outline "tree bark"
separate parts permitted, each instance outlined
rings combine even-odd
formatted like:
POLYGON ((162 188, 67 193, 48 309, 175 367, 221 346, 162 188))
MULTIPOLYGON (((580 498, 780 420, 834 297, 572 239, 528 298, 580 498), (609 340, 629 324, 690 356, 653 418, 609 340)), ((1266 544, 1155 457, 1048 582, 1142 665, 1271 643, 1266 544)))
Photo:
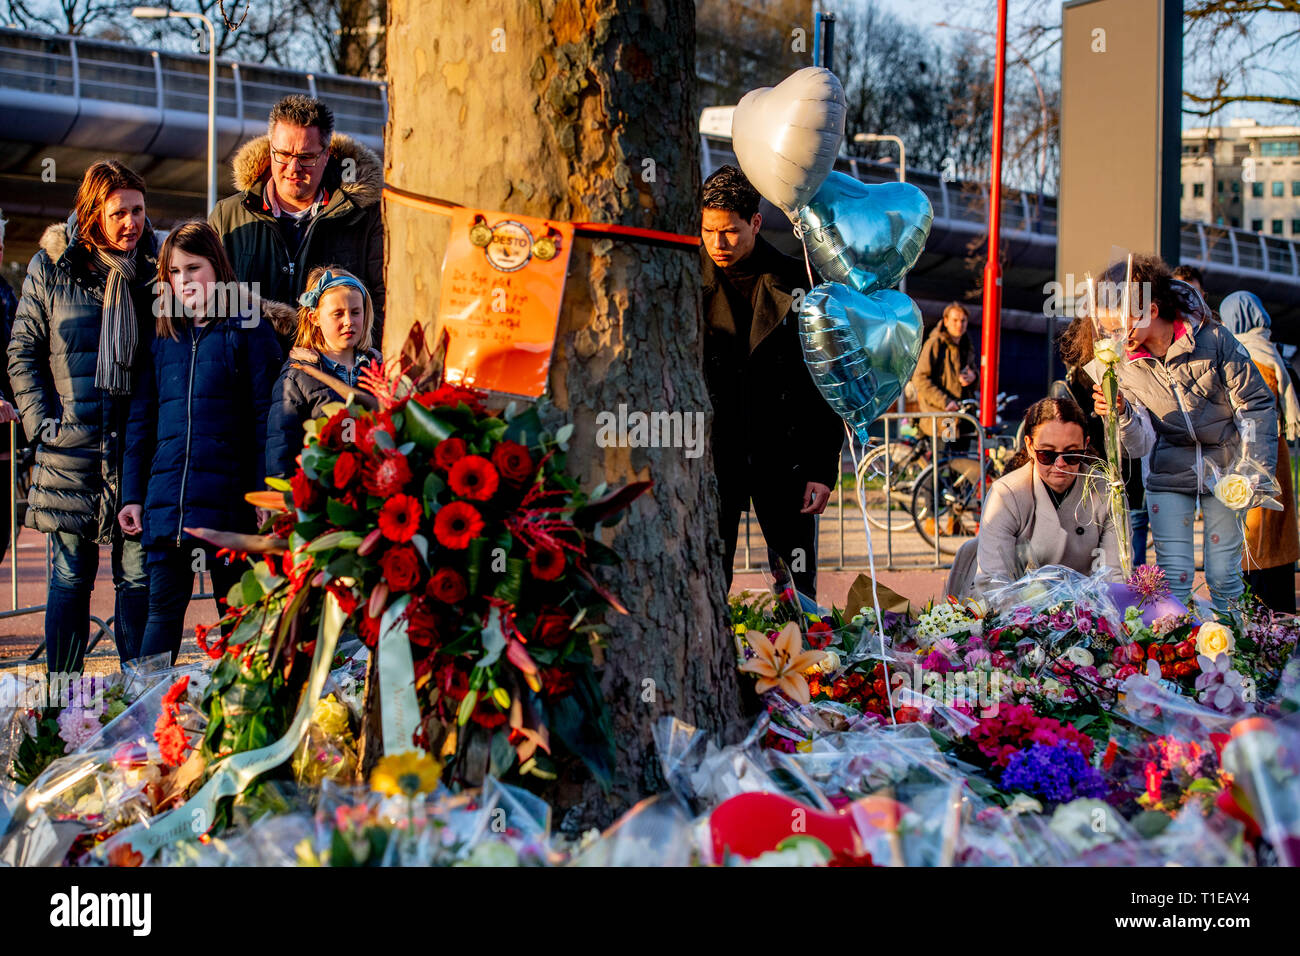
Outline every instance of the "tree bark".
MULTIPOLYGON (((433 6, 412 0, 389 0, 389 116, 385 152, 386 180, 396 187, 477 207, 545 218, 615 223, 697 235, 700 179, 694 63, 694 3, 687 0, 445 0, 433 6)), ((553 794, 572 809, 569 826, 602 824, 662 784, 651 739, 654 722, 666 715, 715 731, 742 719, 733 640, 728 626, 722 546, 717 527, 716 487, 709 454, 688 459, 685 448, 597 447, 597 414, 619 409, 712 414, 703 376, 698 251, 580 237, 573 249, 548 384, 555 418, 575 424, 568 468, 588 488, 651 478, 656 485, 605 538, 626 560, 602 579, 626 604, 630 615, 606 614, 610 637, 600 678, 615 730, 618 759, 614 791, 606 796, 591 782, 553 794)), ((446 219, 390 202, 385 208, 387 311, 384 352, 394 355, 414 319, 429 325, 437 310, 446 219)))

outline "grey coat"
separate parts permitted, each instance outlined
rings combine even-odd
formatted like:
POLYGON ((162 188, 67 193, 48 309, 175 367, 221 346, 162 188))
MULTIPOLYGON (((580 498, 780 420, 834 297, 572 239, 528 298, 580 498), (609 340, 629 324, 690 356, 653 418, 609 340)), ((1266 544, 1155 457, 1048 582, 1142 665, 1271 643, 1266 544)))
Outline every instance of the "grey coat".
POLYGON ((1147 491, 1199 494, 1207 492, 1205 461, 1212 462, 1221 473, 1232 469, 1244 454, 1264 464, 1270 472, 1277 455, 1277 415, 1275 398, 1242 345, 1224 328, 1204 319, 1196 326, 1182 315, 1175 323, 1175 337, 1163 361, 1142 350, 1118 364, 1119 387, 1129 406, 1120 418, 1122 444, 1130 457, 1139 458, 1151 452, 1147 491))

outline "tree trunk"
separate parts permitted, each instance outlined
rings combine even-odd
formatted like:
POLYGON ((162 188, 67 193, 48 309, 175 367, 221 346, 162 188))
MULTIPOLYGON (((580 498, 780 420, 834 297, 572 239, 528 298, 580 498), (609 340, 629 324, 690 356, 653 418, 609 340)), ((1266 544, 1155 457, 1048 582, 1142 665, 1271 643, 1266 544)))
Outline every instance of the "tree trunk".
MULTIPOLYGON (((547 218, 615 223, 685 234, 698 233, 699 166, 694 58, 694 4, 689 0, 444 0, 436 4, 390 0, 389 87, 390 108, 385 151, 386 180, 395 187, 480 208, 547 218)), ((727 620, 723 560, 710 455, 687 458, 685 448, 597 447, 597 414, 619 409, 712 414, 703 376, 698 251, 579 237, 572 254, 549 381, 555 417, 575 424, 568 467, 586 488, 650 478, 656 485, 604 539, 622 554, 626 563, 603 578, 631 612, 605 616, 612 628, 601 677, 615 732, 618 760, 614 793, 605 796, 592 782, 552 794, 573 809, 568 826, 600 824, 662 784, 652 743, 652 725, 667 715, 715 731, 742 718, 734 646, 727 620)), ((386 207, 386 355, 395 353, 413 320, 430 323, 437 310, 447 220, 434 214, 389 202, 386 207)))

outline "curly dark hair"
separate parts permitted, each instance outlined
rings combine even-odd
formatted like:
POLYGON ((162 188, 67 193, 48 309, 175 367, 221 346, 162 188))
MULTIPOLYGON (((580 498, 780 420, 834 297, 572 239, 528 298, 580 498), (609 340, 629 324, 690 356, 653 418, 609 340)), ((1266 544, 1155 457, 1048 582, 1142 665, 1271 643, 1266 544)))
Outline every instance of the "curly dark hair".
POLYGON ((703 186, 702 206, 736 213, 746 221, 752 220, 759 208, 760 195, 738 167, 724 164, 706 179, 703 186))

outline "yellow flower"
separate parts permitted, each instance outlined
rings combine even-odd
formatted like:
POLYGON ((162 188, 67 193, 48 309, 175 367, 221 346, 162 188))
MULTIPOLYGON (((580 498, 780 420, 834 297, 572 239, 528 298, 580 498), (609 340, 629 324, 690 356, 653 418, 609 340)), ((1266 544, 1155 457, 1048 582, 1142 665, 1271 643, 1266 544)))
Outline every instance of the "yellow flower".
POLYGON ((317 701, 311 716, 311 723, 317 725, 324 734, 331 737, 343 735, 349 728, 349 713, 347 708, 331 694, 317 701))
POLYGON ((804 650, 798 624, 792 621, 784 626, 774 642, 769 642, 765 635, 756 630, 747 634, 746 638, 756 656, 741 666, 740 671, 757 675, 756 689, 760 694, 778 688, 798 703, 807 704, 810 699, 809 688, 802 672, 825 657, 824 652, 804 650))
POLYGON ((1239 474, 1229 474, 1222 477, 1217 483, 1214 489, 1214 496, 1230 509, 1239 510, 1247 507, 1252 497, 1252 491, 1249 480, 1239 474))
POLYGON ((1233 652, 1235 642, 1231 630, 1221 623, 1215 622, 1206 622, 1201 625, 1196 636, 1196 652, 1215 660, 1220 654, 1233 652))
POLYGON ((423 752, 407 751, 399 754, 386 756, 380 760, 371 773, 370 782, 371 789, 384 795, 396 795, 403 794, 409 796, 431 791, 437 787, 444 766, 423 752))

